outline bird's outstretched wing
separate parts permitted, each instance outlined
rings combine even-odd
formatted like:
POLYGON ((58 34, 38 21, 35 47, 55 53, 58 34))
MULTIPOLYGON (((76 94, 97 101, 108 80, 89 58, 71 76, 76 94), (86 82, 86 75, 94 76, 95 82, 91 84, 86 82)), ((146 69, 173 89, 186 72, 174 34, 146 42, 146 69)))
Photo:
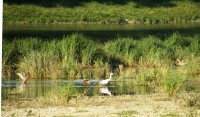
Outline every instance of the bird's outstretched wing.
POLYGON ((23 81, 24 79, 24 78, 22 74, 18 73, 16 73, 23 81))

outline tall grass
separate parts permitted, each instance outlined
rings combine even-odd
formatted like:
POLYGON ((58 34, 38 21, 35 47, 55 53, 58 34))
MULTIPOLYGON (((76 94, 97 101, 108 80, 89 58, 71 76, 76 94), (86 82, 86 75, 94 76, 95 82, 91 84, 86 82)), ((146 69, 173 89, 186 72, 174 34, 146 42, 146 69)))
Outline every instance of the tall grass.
POLYGON ((62 60, 62 64, 64 68, 66 73, 73 76, 77 73, 73 72, 76 71, 78 69, 80 63, 82 65, 80 66, 85 66, 89 67, 92 66, 95 60, 99 59, 97 55, 96 57, 96 52, 97 54, 99 49, 100 49, 98 44, 88 39, 87 38, 80 34, 75 34, 68 37, 64 37, 61 43, 61 55, 63 59, 62 60))
POLYGON ((58 86, 56 87, 45 95, 43 98, 39 98, 38 100, 43 106, 54 105, 54 106, 59 105, 67 105, 71 99, 76 98, 79 96, 80 96, 80 95, 77 90, 78 89, 74 88, 73 83, 69 82, 69 84, 65 85, 58 86))
POLYGON ((102 78, 109 74, 113 62, 117 60, 117 64, 121 64, 119 68, 120 74, 119 72, 120 77, 128 77, 136 79, 136 84, 148 85, 151 84, 162 85, 163 78, 166 78, 169 73, 174 70, 177 75, 169 75, 170 78, 182 75, 188 78, 197 78, 199 73, 200 53, 200 38, 198 35, 193 37, 183 36, 177 33, 175 33, 170 36, 162 40, 156 37, 151 36, 138 40, 130 38, 120 38, 102 44, 93 41, 81 34, 74 34, 58 39, 44 40, 36 38, 25 38, 15 39, 11 41, 9 40, 3 40, 3 78, 14 77, 14 73, 17 72, 25 73, 30 72, 32 78, 63 78, 72 79, 85 77, 102 78), (186 65, 181 67, 176 66, 174 63, 177 58, 185 61, 186 65))
POLYGON ((168 96, 173 96, 177 94, 182 90, 183 90, 185 79, 186 79, 185 76, 182 75, 182 77, 180 74, 172 72, 168 72, 167 74, 163 79, 162 84, 163 82, 162 86, 162 90, 168 94, 168 96))
POLYGON ((109 54, 108 55, 115 59, 118 59, 125 63, 123 64, 129 65, 133 64, 136 57, 137 60, 137 55, 135 54, 137 54, 135 50, 137 41, 134 40, 130 38, 118 38, 117 40, 111 41, 105 44, 104 49, 105 52, 109 54))
MULTIPOLYGON (((50 77, 57 78, 66 77, 71 76, 69 77, 75 78, 78 71, 76 70, 80 70, 82 69, 78 66, 84 66, 89 67, 93 65, 95 61, 100 60, 101 60, 102 55, 98 52, 100 48, 98 43, 96 43, 88 39, 82 35, 80 34, 73 34, 73 35, 65 37, 64 37, 60 40, 52 40, 48 41, 46 40, 42 41, 41 39, 35 38, 27 38, 14 40, 10 43, 8 43, 5 39, 3 42, 3 65, 5 70, 7 68, 5 67, 10 65, 16 67, 11 70, 15 72, 17 72, 16 71, 24 73, 30 72, 31 70, 31 76, 37 78, 46 78, 50 77)), ((5 72, 4 75, 6 75, 5 72)))
POLYGON ((113 62, 116 62, 120 65, 116 68, 119 69, 119 78, 131 78, 135 80, 134 85, 143 85, 160 86, 161 91, 171 96, 175 95, 181 91, 184 85, 184 81, 190 79, 199 79, 200 53, 200 38, 198 35, 193 37, 183 36, 177 33, 175 33, 168 37, 162 40, 156 37, 151 36, 138 40, 130 38, 118 38, 114 40, 106 42, 103 44, 93 41, 81 34, 71 34, 60 39, 43 40, 38 38, 16 38, 12 40, 3 40, 2 59, 3 57, 2 72, 3 79, 10 78, 15 79, 15 72, 25 73, 29 72, 32 78, 56 78, 75 79, 84 77, 98 79, 103 78, 108 75, 113 68, 111 67, 113 62), (187 63, 183 66, 177 66, 174 64, 177 57, 187 63))

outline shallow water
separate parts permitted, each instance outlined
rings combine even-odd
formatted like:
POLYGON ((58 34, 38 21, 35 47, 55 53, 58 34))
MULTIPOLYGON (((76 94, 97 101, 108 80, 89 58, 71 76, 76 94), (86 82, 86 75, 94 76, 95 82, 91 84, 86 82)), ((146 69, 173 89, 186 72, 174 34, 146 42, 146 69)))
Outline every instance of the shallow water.
MULTIPOLYGON (((27 98, 34 98, 43 96, 47 93, 52 91, 55 87, 63 85, 67 85, 70 81, 66 80, 46 80, 30 79, 26 85, 24 85, 18 80, 2 81, 2 99, 8 99, 27 98)), ((108 91, 109 93, 110 91, 111 95, 122 95, 126 94, 130 95, 137 94, 147 94, 154 93, 154 88, 151 88, 147 86, 137 86, 133 85, 133 83, 129 81, 118 81, 114 80, 110 81, 108 85, 106 86, 100 86, 98 85, 98 81, 94 80, 90 80, 91 83, 89 85, 85 86, 83 84, 83 80, 81 79, 79 80, 73 80, 74 87, 81 93, 85 92, 85 95, 89 96, 98 95, 108 95, 108 91)))
MULTIPOLYGON (((1 86, 2 84, 2 99, 21 99, 21 98, 25 99, 41 97, 55 89, 56 87, 66 85, 69 83, 73 83, 73 87, 77 89, 78 92, 83 93, 88 96, 101 95, 146 95, 151 94, 156 92, 158 90, 154 87, 144 86, 140 86, 134 85, 134 80, 130 79, 124 80, 112 80, 105 86, 101 86, 99 85, 99 81, 90 79, 90 84, 89 84, 85 86, 83 83, 83 79, 73 80, 72 81, 66 80, 48 80, 34 79, 30 79, 26 85, 23 85, 20 80, 3 80, 1 86)), ((200 91, 200 82, 198 81, 188 80, 190 81, 186 81, 184 91, 200 91)))

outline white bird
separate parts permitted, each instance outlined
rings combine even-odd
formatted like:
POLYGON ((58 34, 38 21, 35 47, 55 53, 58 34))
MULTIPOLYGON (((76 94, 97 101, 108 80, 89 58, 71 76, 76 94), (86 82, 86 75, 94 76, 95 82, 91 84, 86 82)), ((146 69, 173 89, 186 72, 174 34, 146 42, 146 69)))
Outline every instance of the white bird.
POLYGON ((110 76, 109 79, 103 80, 99 83, 102 85, 107 85, 110 80, 111 80, 112 76, 113 75, 115 74, 111 73, 110 72, 110 76))
POLYGON ((17 73, 16 74, 22 79, 22 83, 25 84, 27 83, 27 80, 30 74, 28 73, 24 75, 26 76, 21 75, 23 74, 17 73))

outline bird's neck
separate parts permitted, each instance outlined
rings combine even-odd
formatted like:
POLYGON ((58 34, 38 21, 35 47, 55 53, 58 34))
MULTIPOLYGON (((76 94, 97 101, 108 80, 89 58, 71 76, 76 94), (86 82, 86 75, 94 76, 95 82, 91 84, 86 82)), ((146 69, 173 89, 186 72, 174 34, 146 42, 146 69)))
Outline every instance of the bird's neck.
POLYGON ((111 80, 112 76, 111 74, 109 79, 111 80))

